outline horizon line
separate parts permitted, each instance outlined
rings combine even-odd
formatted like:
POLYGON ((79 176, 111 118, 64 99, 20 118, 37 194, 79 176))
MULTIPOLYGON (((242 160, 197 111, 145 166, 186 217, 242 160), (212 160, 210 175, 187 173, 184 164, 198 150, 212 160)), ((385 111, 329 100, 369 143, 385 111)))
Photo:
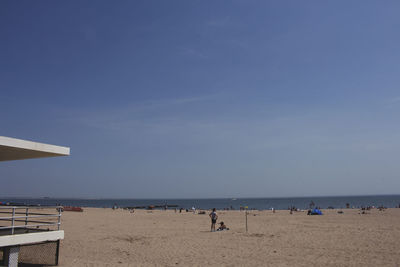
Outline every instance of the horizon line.
POLYGON ((22 196, 8 196, 0 197, 0 199, 65 199, 88 200, 188 200, 223 199, 272 199, 295 198, 318 198, 341 197, 360 197, 383 196, 400 196, 400 193, 390 193, 386 194, 371 194, 349 195, 328 195, 322 196, 324 195, 304 196, 293 196, 271 197, 258 197, 260 196, 254 197, 197 197, 187 198, 188 197, 178 198, 180 197, 174 198, 170 197, 164 198, 139 198, 117 197, 92 197, 88 198, 82 197, 52 197, 46 196, 36 197, 30 196, 32 197, 22 196))

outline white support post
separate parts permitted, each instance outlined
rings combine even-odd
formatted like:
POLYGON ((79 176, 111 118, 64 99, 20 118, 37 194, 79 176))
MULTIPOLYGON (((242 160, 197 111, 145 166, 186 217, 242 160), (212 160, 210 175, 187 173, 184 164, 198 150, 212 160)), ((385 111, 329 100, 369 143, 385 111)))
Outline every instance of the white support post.
POLYGON ((15 218, 15 207, 13 207, 12 210, 12 223, 11 234, 13 235, 14 234, 14 230, 15 218))
POLYGON ((29 224, 28 223, 28 216, 29 212, 28 214, 28 208, 26 208, 25 217, 26 215, 25 220, 25 225, 29 224))
POLYGON ((61 208, 58 208, 58 214, 59 212, 58 217, 58 224, 57 229, 60 230, 61 220, 61 208))
POLYGON ((19 246, 12 246, 14 247, 9 247, 5 248, 5 252, 3 257, 5 262, 4 261, 5 266, 12 267, 18 267, 18 262, 19 250, 20 250, 19 246))

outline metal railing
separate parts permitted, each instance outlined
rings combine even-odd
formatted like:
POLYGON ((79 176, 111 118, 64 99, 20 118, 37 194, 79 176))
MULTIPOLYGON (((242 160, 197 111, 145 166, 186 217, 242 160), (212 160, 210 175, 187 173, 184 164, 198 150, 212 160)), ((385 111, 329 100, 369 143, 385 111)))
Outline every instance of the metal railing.
POLYGON ((61 217, 62 207, 60 206, 0 206, 0 233, 5 231, 6 233, 12 235, 21 230, 31 231, 56 230, 60 230, 61 221, 61 217))

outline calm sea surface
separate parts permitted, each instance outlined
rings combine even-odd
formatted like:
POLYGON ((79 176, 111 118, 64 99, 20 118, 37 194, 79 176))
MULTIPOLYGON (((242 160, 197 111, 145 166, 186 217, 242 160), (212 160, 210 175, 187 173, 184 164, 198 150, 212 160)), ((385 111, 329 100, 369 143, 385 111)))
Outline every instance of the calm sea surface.
POLYGON ((233 199, 229 198, 211 199, 75 199, 39 198, 31 198, 27 199, 21 198, 0 198, 0 202, 5 202, 34 205, 55 205, 60 204, 66 206, 99 207, 111 207, 114 205, 121 207, 131 207, 155 205, 178 205, 179 208, 189 209, 194 206, 198 209, 209 209, 214 208, 221 209, 233 207, 235 209, 239 209, 240 206, 247 206, 251 209, 263 210, 272 208, 279 209, 287 209, 291 206, 302 209, 307 209, 312 200, 316 206, 323 208, 333 207, 336 208, 345 208, 348 202, 351 207, 374 206, 384 206, 390 208, 400 206, 400 195, 378 195, 376 196, 351 196, 329 197, 306 197, 284 198, 241 198, 233 199))

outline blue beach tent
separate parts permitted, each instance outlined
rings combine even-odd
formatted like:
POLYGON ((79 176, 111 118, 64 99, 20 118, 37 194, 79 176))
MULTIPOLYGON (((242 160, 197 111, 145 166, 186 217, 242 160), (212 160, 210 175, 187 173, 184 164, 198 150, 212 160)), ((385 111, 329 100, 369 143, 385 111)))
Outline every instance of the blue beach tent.
POLYGON ((311 214, 314 215, 322 215, 322 213, 319 209, 315 208, 316 209, 313 209, 311 214))

